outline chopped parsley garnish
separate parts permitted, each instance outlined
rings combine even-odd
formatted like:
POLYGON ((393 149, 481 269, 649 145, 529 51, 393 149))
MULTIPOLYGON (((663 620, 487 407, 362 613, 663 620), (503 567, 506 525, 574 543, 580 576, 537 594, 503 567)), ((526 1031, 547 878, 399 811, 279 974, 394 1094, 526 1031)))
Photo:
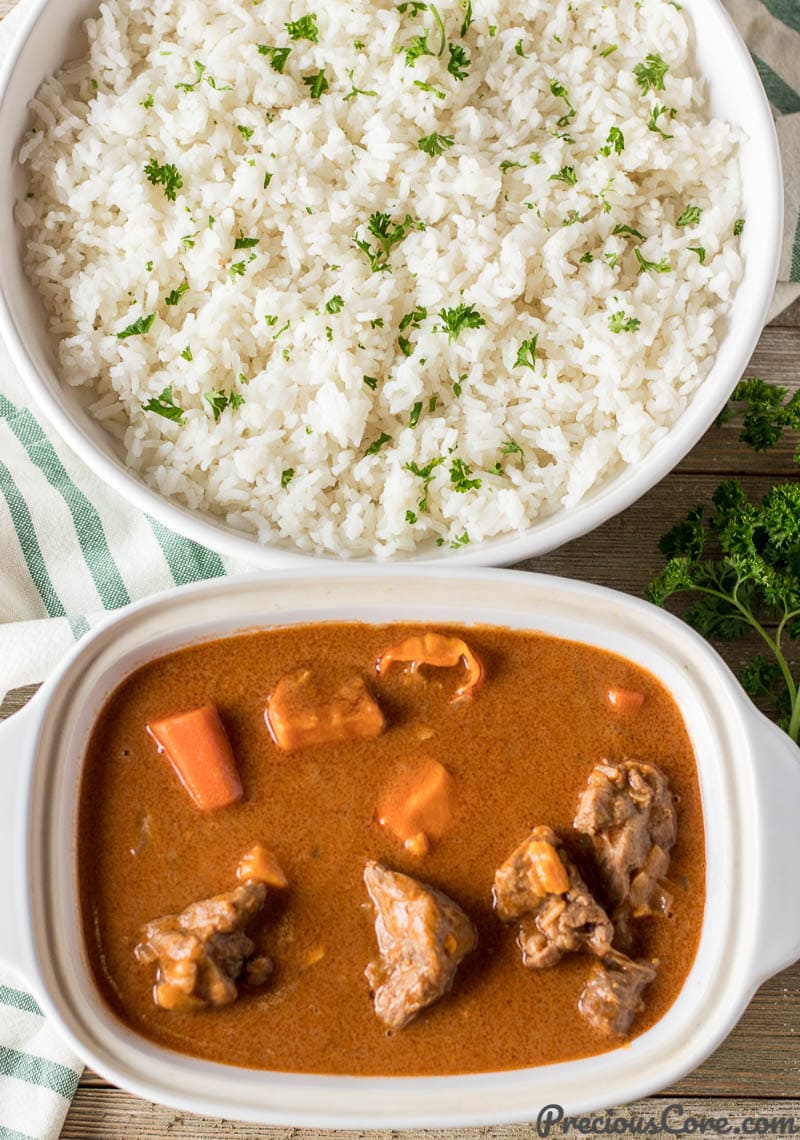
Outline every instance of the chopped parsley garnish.
POLYGON ((246 271, 246 266, 244 262, 236 262, 229 267, 228 274, 232 281, 237 277, 241 277, 245 275, 246 271))
POLYGON ((429 8, 433 15, 440 34, 440 46, 437 54, 440 58, 444 51, 446 43, 446 30, 441 16, 435 5, 431 3, 429 8))
POLYGON ((291 468, 282 471, 281 482, 281 488, 284 489, 290 484, 295 474, 295 470, 291 468))
POLYGON ((535 365, 537 357, 537 351, 538 333, 531 338, 524 341, 519 346, 514 367, 523 366, 535 371, 535 365))
POLYGON ((415 17, 428 8, 428 4, 419 0, 404 0, 404 2, 397 5, 398 11, 402 14, 406 14, 410 9, 411 15, 415 17))
POLYGON ((207 70, 206 66, 195 59, 194 64, 196 75, 194 83, 180 83, 175 85, 176 89, 188 92, 192 91, 204 80, 214 90, 220 90, 224 91, 231 90, 231 86, 227 86, 219 88, 215 79, 211 76, 205 74, 207 70))
POLYGON ((428 315, 427 309, 420 305, 410 312, 404 315, 400 322, 399 327, 400 331, 404 331, 410 327, 418 329, 422 321, 426 319, 428 315))
POLYGON ((562 128, 568 125, 577 113, 570 101, 567 89, 556 78, 550 79, 550 91, 555 97, 563 99, 566 105, 567 109, 566 113, 557 120, 557 126, 562 128))
POLYGON ((612 152, 621 153, 624 149, 624 136, 622 131, 616 127, 611 127, 605 145, 600 148, 600 154, 608 157, 612 152))
POLYGON ((628 317, 623 310, 619 310, 611 315, 608 319, 608 324, 611 331, 617 334, 624 332, 631 333, 637 331, 641 324, 640 319, 633 317, 628 317))
POLYGON ((273 172, 265 171, 263 186, 264 190, 268 188, 271 182, 273 177, 273 172))
POLYGON ((211 408, 215 422, 218 422, 223 411, 229 407, 234 410, 239 408, 245 401, 244 397, 240 393, 233 391, 226 393, 223 391, 214 391, 204 394, 203 398, 207 401, 211 408))
POLYGON ((432 156, 440 155, 447 149, 451 148, 454 144, 454 136, 440 135, 435 131, 429 135, 419 139, 418 144, 418 148, 422 151, 432 156))
POLYGON ((476 309, 474 304, 466 305, 462 303, 456 307, 448 309, 442 308, 438 314, 448 334, 449 342, 454 342, 464 329, 475 329, 485 325, 485 320, 476 309))
POLYGON ((291 321, 287 320, 283 326, 273 335, 273 340, 277 340, 283 333, 289 329, 291 325, 291 321))
POLYGON ((515 51, 517 55, 523 58, 528 58, 523 48, 523 40, 519 39, 515 45, 515 51))
POLYGON ((181 425, 184 421, 185 413, 174 401, 172 386, 167 386, 157 398, 151 398, 143 407, 144 411, 156 413, 164 418, 181 425))
POLYGON ((277 323, 278 319, 277 315, 267 314, 263 317, 268 327, 274 327, 277 323))
POLYGON ((422 90, 433 94, 442 101, 446 98, 446 92, 441 90, 426 82, 419 80, 415 80, 414 85, 422 90))
POLYGON ((649 261, 643 257, 638 246, 634 251, 640 266, 639 273, 640 274, 646 271, 650 271, 661 274, 671 272, 671 267, 669 261, 664 259, 658 262, 649 261))
POLYGON ((328 300, 325 306, 326 311, 330 314, 335 314, 340 313, 344 305, 343 298, 337 294, 328 300))
POLYGON ((458 549, 467 545, 470 543, 470 538, 468 533, 466 530, 462 535, 454 537, 450 544, 451 549, 458 549))
POLYGON ((191 347, 187 345, 181 353, 181 357, 185 360, 189 362, 193 362, 193 356, 192 352, 191 347))
POLYGON ((188 283, 183 283, 178 288, 171 291, 165 298, 165 303, 167 306, 174 307, 178 305, 183 295, 190 290, 188 283))
POLYGON ((471 65, 471 61, 462 46, 451 43, 448 46, 450 57, 447 67, 448 72, 453 75, 455 79, 460 81, 466 78, 469 74, 468 70, 471 65))
POLYGON ((318 43, 318 34, 317 17, 314 12, 295 21, 287 22, 285 25, 289 37, 293 40, 308 40, 313 43, 318 43))
POLYGON ((370 321, 370 325, 373 330, 377 328, 384 328, 384 321, 382 317, 378 317, 370 321))
POLYGON ((701 265, 705 263, 706 255, 706 249, 703 247, 688 247, 690 251, 695 253, 698 257, 699 262, 701 265))
POLYGON ((648 129, 660 135, 663 139, 668 140, 675 136, 666 132, 657 125, 658 118, 663 114, 668 114, 673 118, 675 113, 666 107, 656 103, 651 109, 648 121, 648 129))
POLYGON ((567 185, 576 185, 577 179, 574 167, 570 166, 563 166, 557 173, 550 176, 549 181, 559 181, 567 185))
POLYGON ((676 225, 681 226, 693 225, 699 222, 703 211, 700 207, 689 205, 683 211, 677 220, 676 225))
POLYGON ((503 444, 501 448, 504 455, 508 456, 514 454, 519 454, 524 462, 524 453, 521 447, 513 438, 509 437, 503 444))
POLYGON ((616 266, 618 259, 618 253, 605 253, 605 258, 612 269, 616 266))
POLYGON ((154 98, 152 93, 149 93, 144 100, 140 101, 140 105, 146 109, 152 109, 154 105, 154 98))
POLYGON ((392 441, 392 437, 383 431, 378 438, 369 445, 365 451, 365 456, 377 455, 384 446, 392 441))
POLYGON ((612 231, 612 235, 627 235, 638 238, 643 241, 646 240, 645 236, 639 231, 627 225, 616 225, 612 231))
POLYGON ((154 264, 155 263, 151 260, 146 263, 146 271, 149 273, 153 271, 154 264))
POLYGON ((511 169, 515 169, 516 168, 521 169, 525 167, 524 163, 508 160, 503 160, 500 164, 501 171, 506 172, 511 169))
POLYGON ((416 428, 420 418, 423 406, 422 400, 414 403, 409 419, 409 428, 416 428))
POLYGON ((420 35, 415 37, 410 44, 405 50, 405 58, 406 66, 413 68, 417 60, 423 56, 432 56, 435 54, 430 49, 427 42, 428 32, 426 31, 420 35))
POLYGON ((402 336, 398 336, 398 346, 405 357, 412 357, 414 350, 414 346, 409 339, 401 335, 402 336))
POLYGON ((258 245, 261 239, 256 238, 249 238, 242 236, 240 236, 235 239, 234 250, 252 249, 258 245))
POLYGON ((143 335, 149 332, 153 325, 156 319, 156 314, 151 314, 139 318, 120 332, 116 334, 117 339, 126 339, 134 336, 143 335))
POLYGON ((168 200, 175 202, 177 191, 183 187, 183 180, 175 164, 158 164, 154 157, 148 162, 143 169, 151 185, 161 185, 168 200))
POLYGON ((312 99, 319 99, 322 94, 329 88, 329 83, 326 77, 324 68, 317 73, 303 77, 303 83, 310 88, 310 94, 312 99))
POLYGON ((288 47, 278 47, 267 45, 259 45, 258 48, 259 53, 270 57, 270 63, 273 70, 281 74, 284 72, 285 66, 292 49, 288 47))
POLYGON ((373 97, 377 97, 378 93, 373 90, 366 90, 357 88, 354 83, 354 69, 347 69, 347 75, 349 76, 351 83, 351 91, 343 96, 343 101, 348 101, 360 95, 373 97))
POLYGON ((363 378, 363 383, 373 391, 377 390, 378 382, 378 378, 365 375, 364 374, 363 378))
POLYGON ((594 258, 592 253, 587 251, 587 252, 583 254, 579 260, 580 263, 584 263, 589 264, 593 262, 594 258))
POLYGON ((743 231, 745 224, 745 219, 740 218, 735 221, 733 228, 733 232, 734 236, 739 236, 743 231))
POLYGON ((240 133, 245 140, 248 141, 251 139, 254 133, 254 128, 250 128, 246 126, 241 124, 237 124, 237 128, 240 133))
POLYGON ((459 493, 466 493, 471 490, 476 490, 480 488, 482 484, 481 478, 472 478, 472 470, 466 462, 458 457, 452 460, 449 470, 450 481, 455 491, 459 493))
POLYGON ((415 525, 417 522, 417 516, 414 512, 409 509, 406 512, 405 518, 407 523, 410 525, 415 525))
POLYGON ((609 45, 599 53, 601 57, 607 57, 614 53, 618 48, 618 44, 609 45))
POLYGON ((428 493, 435 469, 444 464, 445 461, 443 457, 438 457, 431 460, 425 465, 421 467, 414 461, 404 464, 404 469, 419 478, 423 481, 423 493, 421 498, 418 503, 418 508, 421 513, 426 513, 428 509, 428 493))
POLYGON ((410 231, 417 229, 424 229, 424 224, 414 220, 408 213, 402 222, 393 223, 389 214, 377 212, 370 215, 367 229, 376 240, 377 248, 372 247, 367 240, 354 236, 354 244, 367 255, 373 272, 391 271, 388 261, 392 248, 403 241, 410 231))
POLYGON ((642 94, 646 95, 649 90, 664 90, 664 77, 668 70, 668 65, 656 54, 648 53, 645 62, 636 65, 633 72, 642 94))

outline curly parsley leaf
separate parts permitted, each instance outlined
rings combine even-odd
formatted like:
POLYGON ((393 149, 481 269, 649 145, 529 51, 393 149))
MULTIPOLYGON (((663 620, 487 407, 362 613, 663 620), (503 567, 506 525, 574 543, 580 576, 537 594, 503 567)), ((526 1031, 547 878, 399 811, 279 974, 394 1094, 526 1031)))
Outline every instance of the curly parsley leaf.
POLYGON ((152 398, 142 406, 145 412, 152 412, 180 425, 184 422, 185 412, 174 402, 172 386, 167 386, 158 397, 152 398))
POLYGON ((472 477, 472 470, 464 460, 459 458, 454 458, 451 463, 449 469, 450 481, 454 490, 459 493, 466 493, 471 490, 476 490, 480 488, 482 484, 481 479, 472 477))
POLYGON ((307 40, 315 44, 318 44, 318 35, 317 16, 314 12, 295 21, 286 22, 285 26, 290 39, 297 41, 300 40, 307 40))
POLYGON ((468 76, 471 63, 470 59, 463 47, 450 43, 448 49, 450 57, 447 67, 448 72, 457 80, 461 81, 468 76))
POLYGON ((286 489, 294 478, 295 471, 292 467, 282 472, 281 481, 281 488, 286 489))
POLYGON ((423 490, 422 495, 418 503, 418 510, 422 513, 426 513, 428 509, 428 497, 430 484, 433 480, 435 470, 446 462, 443 457, 436 457, 423 466, 419 465, 413 461, 405 464, 403 468, 423 481, 423 490))
POLYGON ((270 63, 273 70, 279 74, 283 74, 288 58, 291 53, 292 49, 288 47, 277 47, 264 44, 259 44, 258 49, 260 54, 270 57, 270 63))
POLYGON ((702 208, 688 204, 681 213, 676 222, 677 226, 695 225, 699 222, 703 212, 702 208))
POLYGON ((664 78, 668 70, 668 66, 658 54, 648 53, 645 62, 637 64, 633 70, 636 81, 643 95, 647 94, 649 90, 664 90, 664 78))
POLYGON ((317 73, 303 77, 303 82, 310 90, 310 95, 312 99, 319 99, 324 92, 329 89, 329 83, 325 74, 325 70, 323 69, 317 73))
POLYGON ((207 402, 211 408, 215 422, 218 422, 224 410, 229 407, 234 410, 240 407, 246 401, 240 393, 233 391, 226 393, 222 390, 205 393, 203 397, 207 402))
POLYGON ((451 148, 454 144, 454 136, 441 135, 433 131, 430 135, 419 139, 418 144, 418 148, 422 151, 432 156, 440 155, 447 149, 451 148))
POLYGON ((485 325, 485 320, 476 309, 474 304, 466 305, 462 303, 453 308, 442 308, 438 315, 442 321, 451 343, 456 340, 464 329, 475 329, 485 325))
MULTIPOLYGON (((725 421, 735 417, 742 420, 741 440, 758 452, 764 451, 779 444, 787 430, 800 432, 800 389, 790 395, 787 389, 757 377, 752 377, 739 382, 733 392, 726 410, 721 419, 725 421)), ((797 458, 800 463, 800 452, 797 458)))
POLYGON ((515 361, 515 367, 526 367, 534 371, 537 358, 537 351, 538 333, 531 338, 524 341, 520 344, 515 361))
POLYGON ((568 186, 576 185, 577 179, 574 167, 570 166, 563 166, 558 172, 550 176, 548 180, 553 181, 559 181, 568 186))
POLYGON ((122 340, 135 336, 147 334, 152 327, 156 319, 156 314, 151 314, 139 318, 117 334, 117 339, 122 340))
POLYGON ((632 317, 628 317, 623 310, 619 310, 611 315, 608 319, 608 324, 611 332, 618 334, 624 332, 632 333, 638 330, 641 324, 640 318, 632 317))
POLYGON ((426 31, 420 35, 416 36, 405 50, 405 62, 407 67, 413 68, 417 60, 423 56, 433 56, 434 52, 429 47, 427 42, 429 33, 426 31))
POLYGON ((671 266, 667 258, 657 262, 646 260, 641 253, 639 247, 635 247, 634 251, 639 264, 639 274, 648 271, 662 274, 671 272, 671 266))
POLYGON ((161 185, 164 189, 164 193, 168 200, 175 202, 177 193, 184 185, 182 177, 175 164, 159 164, 154 157, 143 167, 148 180, 153 185, 161 185))
POLYGON ((618 127, 611 127, 605 145, 600 148, 600 154, 607 157, 613 152, 618 154, 623 151, 625 146, 623 133, 618 127))

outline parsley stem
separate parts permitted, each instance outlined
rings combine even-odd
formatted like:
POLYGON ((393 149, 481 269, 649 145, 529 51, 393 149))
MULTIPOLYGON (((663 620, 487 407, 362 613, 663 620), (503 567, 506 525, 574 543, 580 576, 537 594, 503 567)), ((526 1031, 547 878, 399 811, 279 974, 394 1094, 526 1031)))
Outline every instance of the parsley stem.
POLYGON ((430 8, 432 12, 439 29, 441 42, 437 55, 441 57, 445 49, 446 43, 446 30, 441 16, 438 10, 434 4, 430 4, 430 8))

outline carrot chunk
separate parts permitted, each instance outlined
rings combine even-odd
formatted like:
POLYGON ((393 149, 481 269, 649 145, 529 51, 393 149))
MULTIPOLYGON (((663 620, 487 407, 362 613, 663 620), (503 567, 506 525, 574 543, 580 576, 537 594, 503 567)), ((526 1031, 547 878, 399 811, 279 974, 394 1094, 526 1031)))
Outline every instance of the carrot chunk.
POLYGON ((608 689, 606 696, 608 703, 615 712, 624 716, 636 714, 641 708, 646 698, 642 692, 615 687, 608 689))
POLYGON ((455 783, 449 772, 436 760, 430 759, 413 768, 407 769, 387 791, 378 808, 377 816, 379 824, 397 839, 412 855, 419 856, 429 853, 431 842, 442 838, 451 824, 455 801, 455 783))
POLYGON ((351 678, 332 695, 314 676, 311 670, 304 670, 282 678, 269 698, 265 712, 266 723, 275 743, 285 751, 342 740, 353 740, 375 737, 383 731, 385 718, 363 679, 357 676, 351 678))
POLYGON ((288 881, 274 854, 258 842, 240 860, 237 870, 237 878, 241 881, 251 881, 260 882, 277 889, 285 889, 288 885, 288 881))
POLYGON ((385 651, 378 661, 376 666, 378 674, 383 675, 394 663, 409 663, 411 673, 415 672, 422 664, 438 667, 453 667, 463 663, 467 673, 466 680, 455 692, 451 703, 471 698, 481 683, 484 671, 481 662, 462 639, 431 632, 422 635, 412 636, 385 651))
POLYGON ((243 790, 228 737, 214 705, 205 706, 148 723, 147 729, 157 744, 159 751, 164 753, 195 804, 201 811, 212 811, 234 804, 242 798, 243 790))

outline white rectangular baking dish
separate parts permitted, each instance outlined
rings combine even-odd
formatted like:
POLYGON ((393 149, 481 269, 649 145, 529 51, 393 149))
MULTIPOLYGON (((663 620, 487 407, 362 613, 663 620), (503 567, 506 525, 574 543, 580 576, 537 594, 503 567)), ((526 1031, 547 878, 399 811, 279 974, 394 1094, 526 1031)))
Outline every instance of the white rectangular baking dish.
POLYGON ((126 609, 87 637, 25 709, 0 728, 0 957, 15 966, 74 1049, 103 1076, 136 1094, 186 1110, 249 1121, 321 1128, 391 1128, 459 1126, 532 1120, 546 1104, 560 1104, 571 1114, 629 1101, 664 1087, 701 1062, 731 1030, 758 984, 800 956, 800 908, 791 893, 800 856, 800 749, 755 710, 719 656, 685 624, 641 601, 591 585, 547 576, 491 570, 433 571, 317 568, 312 576, 277 574, 216 581, 182 588, 126 609), (90 730, 104 700, 124 676, 149 659, 181 646, 255 627, 333 620, 465 622, 534 629, 619 653, 652 671, 672 692, 684 716, 697 757, 706 828, 707 902, 698 954, 676 1003, 657 1025, 625 1046, 598 1057, 519 1071, 443 1078, 341 1078, 252 1071, 185 1057, 149 1043, 120 1024, 99 998, 90 977, 80 929, 75 850, 76 807, 82 759, 90 730))

